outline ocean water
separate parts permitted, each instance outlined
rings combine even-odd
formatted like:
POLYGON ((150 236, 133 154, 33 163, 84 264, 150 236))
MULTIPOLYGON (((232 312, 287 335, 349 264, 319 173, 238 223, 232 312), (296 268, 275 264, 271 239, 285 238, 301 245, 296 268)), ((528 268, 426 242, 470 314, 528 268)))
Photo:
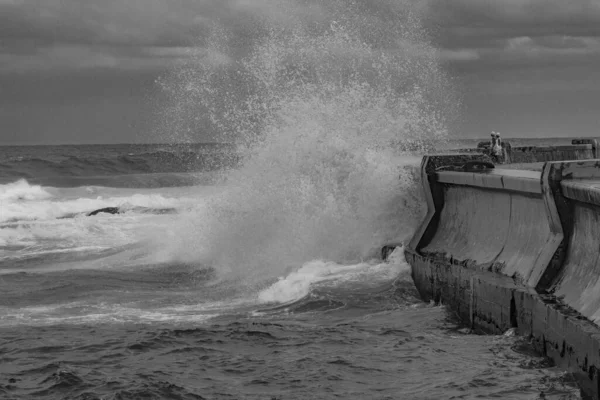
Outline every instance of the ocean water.
MULTIPOLYGON (((252 249, 235 246, 283 244, 263 231, 273 228, 265 222, 256 226, 252 208, 242 211, 246 217, 230 216, 231 223, 251 223, 255 234, 231 233, 230 241, 216 247, 224 253, 206 259, 200 235, 225 234, 213 224, 207 233, 200 228, 190 229, 190 224, 215 215, 211 208, 223 202, 229 190, 226 177, 202 184, 193 179, 212 171, 188 165, 177 171, 145 172, 146 165, 153 163, 154 151, 132 156, 132 146, 93 146, 95 161, 88 171, 80 167, 75 155, 90 149, 74 146, 22 148, 2 148, 4 171, 25 176, 31 170, 29 154, 36 153, 36 163, 47 165, 48 173, 39 168, 35 185, 22 178, 0 186, 0 399, 47 399, 313 399, 432 399, 436 398, 579 399, 577 386, 571 378, 534 353, 524 340, 510 336, 477 336, 461 328, 444 308, 420 302, 400 247, 389 262, 382 263, 374 253, 360 261, 333 257, 332 252, 294 265, 293 258, 281 257, 281 266, 268 257, 257 257, 252 249), (125 156, 147 160, 138 167, 103 174, 101 186, 86 184, 84 176, 97 176, 99 165, 111 166, 125 156), (103 207, 120 207, 121 214, 87 214, 103 207), (157 187, 158 179, 190 183, 186 185, 157 187), (225 271, 224 266, 233 261, 246 268, 225 271), (63 175, 56 174, 56 160, 60 160, 63 175), (50 186, 46 181, 66 184, 50 186)), ((232 158, 213 146, 198 146, 226 166, 232 158)), ((290 253, 319 249, 313 243, 295 248, 288 243, 290 253)), ((187 157, 188 150, 175 149, 169 158, 187 157)), ((399 243, 411 233, 412 224, 397 238, 399 243)), ((405 165, 417 167, 419 159, 408 157, 405 165)), ((264 221, 277 217, 264 211, 260 213, 264 221)), ((315 234, 326 227, 310 224, 315 234)), ((351 231, 335 240, 352 239, 351 231)), ((417 210, 405 204, 405 211, 417 210)))
POLYGON ((401 249, 425 214, 417 173, 422 153, 454 145, 446 127, 459 108, 455 89, 440 65, 411 1, 294 1, 263 2, 269 11, 252 14, 233 30, 215 22, 202 54, 157 81, 171 102, 164 112, 165 142, 194 143, 204 134, 230 144, 130 145, 0 147, 0 397, 10 399, 470 399, 580 399, 574 380, 534 353, 525 341, 512 335, 477 336, 460 327, 444 307, 423 303, 418 297, 401 249), (399 246, 388 262, 380 261, 380 247, 391 242, 399 246))

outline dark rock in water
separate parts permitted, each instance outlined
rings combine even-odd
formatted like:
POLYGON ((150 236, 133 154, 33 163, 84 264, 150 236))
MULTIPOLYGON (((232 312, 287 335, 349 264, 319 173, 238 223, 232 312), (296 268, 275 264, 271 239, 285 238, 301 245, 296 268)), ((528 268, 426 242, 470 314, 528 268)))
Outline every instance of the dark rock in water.
POLYGON ((108 207, 100 209, 91 212, 86 215, 88 216, 94 216, 100 213, 118 214, 121 212, 119 207, 108 207))
POLYGON ((161 215, 166 214, 174 214, 178 211, 174 208, 157 208, 137 207, 122 209, 119 207, 106 207, 104 208, 95 210, 87 214, 87 216, 94 216, 100 213, 115 214, 121 214, 127 212, 127 211, 140 213, 161 215))

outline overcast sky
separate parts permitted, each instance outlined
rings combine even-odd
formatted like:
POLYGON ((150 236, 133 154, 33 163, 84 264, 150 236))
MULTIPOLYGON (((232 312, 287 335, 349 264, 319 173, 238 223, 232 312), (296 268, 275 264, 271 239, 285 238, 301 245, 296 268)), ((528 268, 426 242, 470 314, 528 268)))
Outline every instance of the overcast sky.
MULTIPOLYGON (((276 18, 291 10, 274 7, 276 0, 0 0, 0 144, 57 143, 100 143, 161 141, 168 132, 163 115, 167 99, 156 83, 157 78, 163 76, 191 57, 201 57, 210 22, 217 19, 234 29, 242 29, 251 14, 271 14, 276 18)), ((463 102, 460 120, 452 128, 454 135, 464 137, 486 137, 491 130, 501 131, 505 137, 575 136, 600 136, 600 0, 416 0, 423 13, 423 21, 439 54, 440 61, 454 79, 463 102)), ((310 12, 300 7, 293 12, 310 12)))

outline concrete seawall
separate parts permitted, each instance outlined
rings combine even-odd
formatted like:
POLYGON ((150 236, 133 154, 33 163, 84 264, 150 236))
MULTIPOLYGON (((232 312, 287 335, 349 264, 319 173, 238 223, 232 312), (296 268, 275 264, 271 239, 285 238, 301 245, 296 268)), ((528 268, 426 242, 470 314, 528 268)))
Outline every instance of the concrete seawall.
POLYGON ((427 217, 405 249, 407 261, 412 265, 415 284, 424 300, 432 300, 448 305, 471 329, 492 333, 500 333, 515 327, 519 335, 530 337, 537 349, 577 377, 585 393, 600 399, 600 319, 600 160, 546 162, 537 170, 523 170, 492 168, 477 169, 482 166, 471 162, 483 159, 483 155, 472 152, 467 154, 424 156, 421 168, 423 187, 428 206, 427 217), (464 168, 456 167, 457 161, 467 164, 464 168))
MULTIPOLYGON (((549 146, 512 146, 510 141, 503 142, 505 157, 505 163, 529 163, 553 161, 580 160, 600 158, 600 145, 596 139, 573 139, 571 145, 549 146)), ((484 154, 489 154, 489 141, 481 141, 476 148, 471 148, 457 149, 458 151, 467 153, 476 152, 484 154)))

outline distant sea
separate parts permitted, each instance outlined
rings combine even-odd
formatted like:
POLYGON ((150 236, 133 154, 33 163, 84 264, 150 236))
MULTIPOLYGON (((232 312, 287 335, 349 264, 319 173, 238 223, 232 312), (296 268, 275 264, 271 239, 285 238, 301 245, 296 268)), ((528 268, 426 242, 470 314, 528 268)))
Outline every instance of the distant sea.
MULTIPOLYGON (((385 240, 405 241, 423 214, 418 183, 411 179, 420 159, 410 155, 376 167, 346 154, 309 149, 300 160, 289 154, 277 164, 278 147, 261 163, 243 160, 232 146, 215 144, 175 145, 36 146, 0 147, 0 399, 570 399, 581 398, 571 376, 552 366, 523 340, 510 335, 478 336, 462 328, 444 307, 423 303, 418 297, 400 246, 388 262, 379 261, 378 250, 385 240)), ((509 139, 514 144, 567 144, 571 139, 509 139)), ((456 147, 474 147, 479 140, 455 141, 456 147)))

